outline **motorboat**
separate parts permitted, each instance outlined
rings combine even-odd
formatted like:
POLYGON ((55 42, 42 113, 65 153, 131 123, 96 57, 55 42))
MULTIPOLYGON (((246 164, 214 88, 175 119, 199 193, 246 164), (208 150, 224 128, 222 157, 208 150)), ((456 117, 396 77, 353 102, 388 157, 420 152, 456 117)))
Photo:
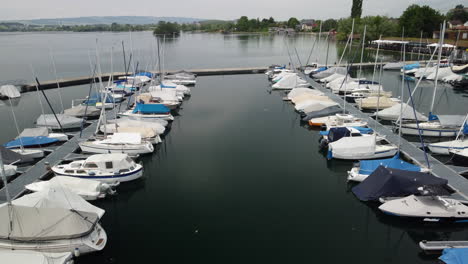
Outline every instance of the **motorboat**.
POLYGON ((69 252, 59 253, 37 252, 32 250, 0 250, 0 257, 3 263, 17 263, 38 264, 42 264, 46 263, 49 264, 72 264, 74 263, 73 259, 73 255, 69 252))
POLYGON ((328 130, 324 131, 320 131, 320 135, 323 137, 319 140, 319 147, 322 149, 327 148, 329 144, 337 141, 343 138, 344 137, 355 137, 370 136, 373 134, 373 130, 369 128, 349 127, 333 127, 328 130))
POLYGON ((93 155, 83 160, 74 161, 68 164, 59 165, 52 167, 52 170, 56 175, 74 177, 85 179, 90 179, 110 183, 131 181, 142 177, 143 173, 143 165, 136 163, 126 154, 113 153, 111 154, 103 154, 93 155))
POLYGON ((144 120, 161 119, 165 120, 170 121, 174 120, 174 118, 171 114, 169 109, 163 104, 145 104, 137 103, 134 108, 118 114, 120 116, 124 116, 136 120, 144 120))
POLYGON ((320 111, 329 107, 334 106, 338 106, 338 104, 333 102, 322 101, 318 101, 314 103, 312 103, 310 104, 299 110, 298 110, 301 115, 301 116, 305 116, 309 113, 320 111))
POLYGON ((110 135, 105 139, 100 140, 96 139, 89 139, 88 141, 80 142, 79 145, 82 151, 85 153, 105 154, 112 153, 125 153, 131 155, 135 155, 152 153, 154 149, 153 145, 149 142, 141 140, 141 135, 137 133, 115 133, 110 135))
POLYGON ((87 200, 95 200, 104 198, 108 195, 112 195, 116 193, 114 189, 120 182, 106 183, 92 179, 87 179, 75 177, 60 176, 56 176, 51 179, 47 181, 37 181, 32 183, 24 186, 26 189, 33 192, 38 192, 46 190, 53 188, 65 188, 87 200))
MULTIPOLYGON (((344 114, 338 113, 333 116, 329 116, 329 118, 325 121, 324 125, 326 126, 327 130, 334 127, 365 127, 367 126, 367 122, 359 118, 357 118, 350 114, 344 114)), ((309 120, 309 124, 311 121, 313 120, 309 120)))
POLYGON ((328 151, 327 158, 330 159, 332 158, 337 159, 354 160, 375 159, 389 157, 393 156, 397 153, 398 149, 395 145, 389 143, 384 139, 378 139, 374 134, 372 136, 352 137, 344 137, 337 141, 333 142, 328 145, 328 151))
POLYGON ((82 125, 82 119, 71 116, 64 114, 42 114, 37 118, 36 123, 35 121, 37 127, 45 127, 53 130, 68 129, 76 129, 81 127, 82 125))
POLYGON ((386 159, 374 160, 364 160, 356 163, 350 171, 348 171, 348 181, 352 181, 361 182, 367 178, 371 174, 380 166, 383 166, 387 168, 394 168, 409 171, 428 172, 428 170, 412 164, 400 159, 398 155, 395 155, 394 157, 386 159))
POLYGON ((419 218, 424 221, 431 222, 455 222, 466 223, 468 220, 468 206, 463 205, 462 203, 456 200, 439 196, 419 196, 411 195, 407 197, 388 201, 379 206, 379 210, 387 214, 394 216, 410 218, 419 218))
POLYGON ((432 195, 446 196, 449 195, 454 191, 448 186, 448 180, 437 177, 429 173, 414 171, 403 170, 394 168, 385 167, 381 165, 374 170, 369 176, 360 183, 352 188, 352 191, 360 201, 384 201, 384 198, 393 198, 399 198, 411 195, 421 195, 421 188, 430 186, 432 195))

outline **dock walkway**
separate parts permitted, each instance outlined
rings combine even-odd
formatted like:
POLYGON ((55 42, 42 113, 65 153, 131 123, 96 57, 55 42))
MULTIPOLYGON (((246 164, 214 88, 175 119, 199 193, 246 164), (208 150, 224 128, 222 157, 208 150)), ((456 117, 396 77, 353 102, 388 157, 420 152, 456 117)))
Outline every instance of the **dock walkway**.
MULTIPOLYGON (((351 114, 368 122, 368 126, 375 130, 379 134, 386 137, 387 140, 394 144, 398 144, 398 141, 401 140, 401 145, 400 150, 403 155, 417 165, 427 167, 424 153, 425 152, 403 138, 400 139, 398 135, 393 132, 388 126, 384 126, 368 115, 364 113, 351 104, 346 102, 346 110, 351 114)), ((451 197, 468 203, 468 181, 456 171, 428 154, 431 169, 433 174, 438 177, 448 180, 450 187, 457 191, 451 197)), ((309 78, 308 79, 312 87, 322 92, 343 107, 343 100, 339 95, 333 94, 330 90, 325 88, 324 86, 309 78)))

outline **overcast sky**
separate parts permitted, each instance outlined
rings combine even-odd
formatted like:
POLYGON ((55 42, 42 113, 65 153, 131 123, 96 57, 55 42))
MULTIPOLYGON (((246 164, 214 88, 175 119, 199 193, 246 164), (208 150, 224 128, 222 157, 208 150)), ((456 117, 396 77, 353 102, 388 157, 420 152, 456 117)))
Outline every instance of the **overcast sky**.
MULTIPOLYGON (((262 18, 272 16, 278 20, 284 20, 293 16, 301 19, 306 18, 339 18, 349 16, 352 0, 168 0, 139 0, 135 1, 111 0, 16 0, 10 1, 4 0, 0 5, 0 20, 15 20, 41 18, 55 18, 89 16, 171 16, 216 19, 234 19, 244 15, 262 18)), ((409 4, 426 4, 444 13, 457 4, 462 3, 467 0, 364 0, 363 7, 363 15, 385 15, 395 17, 399 17, 409 4)))

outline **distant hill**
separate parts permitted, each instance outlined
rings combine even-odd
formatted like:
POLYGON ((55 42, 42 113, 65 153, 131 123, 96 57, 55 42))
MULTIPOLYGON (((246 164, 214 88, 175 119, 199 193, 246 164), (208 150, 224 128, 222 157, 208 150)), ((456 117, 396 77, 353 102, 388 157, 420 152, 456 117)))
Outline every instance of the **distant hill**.
POLYGON ((86 25, 109 24, 115 23, 122 24, 140 25, 149 24, 154 24, 160 21, 172 22, 176 22, 180 24, 184 23, 188 23, 201 22, 207 19, 190 18, 182 17, 163 17, 141 16, 93 16, 91 17, 85 17, 63 18, 50 18, 26 20, 19 20, 1 21, 4 22, 17 22, 26 24, 43 25, 86 25))

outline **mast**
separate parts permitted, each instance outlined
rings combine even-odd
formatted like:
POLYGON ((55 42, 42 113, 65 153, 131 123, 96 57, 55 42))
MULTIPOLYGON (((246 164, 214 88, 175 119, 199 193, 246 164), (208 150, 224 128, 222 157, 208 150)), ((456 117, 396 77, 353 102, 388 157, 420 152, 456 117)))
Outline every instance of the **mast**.
MULTIPOLYGON (((401 91, 400 106, 399 123, 399 127, 398 150, 398 154, 400 151, 401 144, 402 130, 402 121, 403 107, 403 103, 405 83, 405 76, 403 72, 402 76, 401 91)), ((405 50, 406 46, 405 43, 401 43, 403 44, 402 51, 402 55, 403 67, 404 69, 406 58, 405 54, 405 50)), ((403 27, 402 39, 403 39, 404 33, 404 29, 403 27)))
POLYGON ((418 62, 420 61, 421 49, 422 39, 423 35, 423 31, 421 31, 420 38, 418 53, 418 62))
POLYGON ((58 78, 56 66, 54 56, 52 50, 49 45, 49 55, 52 62, 53 69, 54 73, 54 78, 55 76, 58 92, 59 98, 62 110, 62 114, 63 113, 65 109, 64 108, 63 101, 61 93, 61 89, 60 84, 58 80, 58 78))
POLYGON ((327 38, 327 49, 326 54, 325 67, 328 68, 328 60, 329 50, 330 42, 329 44, 330 40, 329 39, 330 33, 328 33, 327 38))
POLYGON ((365 25, 364 28, 364 30, 362 42, 361 54, 359 70, 358 77, 358 79, 361 78, 362 72, 362 67, 364 51, 365 43, 366 33, 367 25, 365 25))
MULTIPOLYGON (((377 97, 377 104, 376 115, 376 119, 375 119, 378 123, 378 115, 380 104, 381 86, 381 80, 383 73, 383 68, 381 65, 379 72, 378 92, 377 97)), ((382 65, 383 63, 383 58, 380 59, 381 63, 382 65)))
POLYGON ((442 53, 443 45, 444 41, 444 37, 446 26, 445 19, 442 26, 442 31, 441 31, 439 44, 438 59, 436 67, 436 71, 434 87, 433 95, 430 109, 429 116, 429 120, 431 120, 431 116, 433 111, 435 100, 436 91, 437 89, 439 72, 440 64, 442 53))
MULTIPOLYGON (((377 67, 378 57, 379 55, 380 43, 382 35, 379 36, 379 40, 378 42, 376 54, 375 57, 376 55, 374 66, 372 78, 372 83, 374 82, 375 78, 375 74, 377 67)), ((380 66, 381 67, 383 67, 382 63, 380 66)), ((379 84, 380 86, 380 83, 379 84)))

